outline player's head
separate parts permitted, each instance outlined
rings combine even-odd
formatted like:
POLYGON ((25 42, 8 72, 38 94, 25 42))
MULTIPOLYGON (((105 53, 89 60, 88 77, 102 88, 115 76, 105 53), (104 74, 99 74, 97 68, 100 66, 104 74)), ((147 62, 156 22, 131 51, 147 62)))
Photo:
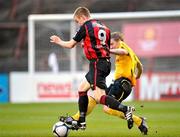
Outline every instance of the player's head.
POLYGON ((118 32, 114 32, 112 33, 111 34, 111 48, 117 48, 119 44, 120 41, 124 41, 122 33, 118 32))
POLYGON ((76 22, 80 25, 81 25, 85 22, 90 19, 90 11, 85 7, 78 7, 74 12, 74 17, 73 17, 75 21, 76 22))

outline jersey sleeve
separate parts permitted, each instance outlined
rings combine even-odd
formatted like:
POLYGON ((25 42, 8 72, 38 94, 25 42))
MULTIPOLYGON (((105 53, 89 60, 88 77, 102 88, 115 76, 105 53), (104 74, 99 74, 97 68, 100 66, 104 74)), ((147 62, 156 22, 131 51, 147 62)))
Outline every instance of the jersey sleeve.
POLYGON ((84 37, 85 39, 86 34, 85 25, 82 25, 73 38, 76 42, 80 42, 84 37))
POLYGON ((138 57, 136 56, 135 55, 135 59, 139 64, 143 65, 142 64, 138 57))

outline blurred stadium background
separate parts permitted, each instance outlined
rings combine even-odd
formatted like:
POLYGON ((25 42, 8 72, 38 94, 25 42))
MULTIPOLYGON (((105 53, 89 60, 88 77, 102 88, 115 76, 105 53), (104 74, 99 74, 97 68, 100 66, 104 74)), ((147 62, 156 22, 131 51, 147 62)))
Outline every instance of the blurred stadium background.
MULTIPOLYGON (((29 114, 33 114, 34 120, 36 116, 36 111, 38 104, 40 109, 46 106, 53 108, 53 105, 49 104, 44 105, 39 102, 75 102, 77 99, 77 87, 87 69, 87 61, 84 56, 80 45, 72 50, 62 48, 54 46, 49 43, 49 36, 56 34, 62 36, 63 39, 67 40, 73 36, 78 27, 71 21, 73 11, 79 6, 85 6, 89 8, 92 13, 101 15, 106 14, 110 15, 110 20, 100 17, 102 21, 106 23, 113 31, 121 31, 124 35, 125 40, 134 51, 136 52, 143 64, 144 70, 143 74, 136 86, 133 93, 128 100, 131 101, 180 101, 180 0, 77 0, 0 0, 0 91, 0 112, 4 112, 0 117, 0 137, 8 133, 8 119, 12 113, 14 117, 22 111, 20 108, 25 109, 27 105, 17 106, 10 103, 39 103, 34 105, 34 109, 27 110, 29 114), (111 16, 118 14, 118 18, 112 20, 111 16), (142 15, 145 17, 131 17, 138 14, 142 15), (153 17, 145 16, 152 13, 153 17)), ((144 111, 147 116, 152 109, 152 113, 149 117, 155 120, 150 124, 155 124, 155 121, 164 116, 158 114, 168 112, 167 108, 161 109, 165 103, 158 104, 149 102, 147 104, 149 110, 144 111), (153 114, 159 115, 154 119, 153 114)), ((52 110, 48 111, 47 108, 42 112, 38 112, 38 115, 48 115, 46 118, 53 123, 52 117, 48 117, 49 115, 53 116, 60 114, 56 110, 65 104, 54 104, 56 107, 52 110)), ((172 109, 174 115, 171 115, 175 123, 180 109, 177 104, 171 106, 169 103, 168 109, 172 109)), ((172 126, 171 122, 170 130, 178 135, 178 125, 172 126)), ((114 67, 112 66, 112 72, 107 80, 108 84, 112 81, 114 67)), ((50 132, 43 129, 50 128, 44 126, 40 136, 50 132)), ((61 110, 65 115, 66 106, 61 110)), ((22 136, 28 136, 28 132, 24 135, 22 131, 22 136)), ((160 128, 164 123, 160 121, 160 128)), ((38 131, 32 133, 34 137, 38 131)), ((15 123, 19 121, 17 116, 15 123)), ((10 132, 7 136, 13 136, 10 132)), ((73 112, 69 107, 68 111, 73 112)), ((32 124, 33 128, 38 127, 32 124)), ((14 136, 20 136, 16 133, 14 136)), ((111 59, 113 64, 114 58, 111 59)), ((126 136, 124 132, 123 134, 124 137, 126 136)), ((44 119, 38 118, 42 121, 44 119)))
MULTIPOLYGON (((61 35, 65 39, 67 40, 73 36, 77 28, 77 26, 71 20, 74 9, 79 6, 85 6, 89 8, 92 13, 118 13, 123 16, 125 12, 131 14, 135 14, 138 12, 161 11, 167 11, 162 13, 158 17, 132 18, 128 18, 110 19, 101 19, 107 24, 108 24, 112 31, 120 31, 124 33, 125 40, 138 55, 143 63, 144 69, 144 74, 137 86, 132 99, 141 100, 159 100, 163 99, 178 100, 180 99, 180 21, 179 11, 180 3, 178 0, 115 0, 94 0, 86 1, 82 0, 78 1, 70 0, 16 0, 4 1, 0 0, 0 5, 0 63, 0 92, 0 102, 27 102, 50 101, 65 101, 70 98, 72 101, 76 99, 76 92, 77 86, 87 68, 87 61, 84 57, 80 46, 78 46, 72 50, 63 49, 55 46, 51 46, 49 42, 49 37, 53 34, 61 35), (30 22, 30 14, 36 15, 37 14, 49 14, 58 15, 54 20, 47 19, 39 20, 39 15, 34 22, 30 22), (69 19, 60 20, 57 18, 63 18, 63 14, 67 14, 64 16, 70 16, 69 19), (172 17, 161 17, 167 14, 172 12, 172 17), (28 16, 29 18, 29 28, 28 25, 28 16), (28 38, 28 30, 29 32, 29 41, 28 38), (59 76, 55 74, 59 72, 59 76), (68 75, 71 74, 71 79, 68 75)), ((112 64, 112 73, 114 68, 112 64)), ((157 13, 152 13, 156 16, 157 13)))

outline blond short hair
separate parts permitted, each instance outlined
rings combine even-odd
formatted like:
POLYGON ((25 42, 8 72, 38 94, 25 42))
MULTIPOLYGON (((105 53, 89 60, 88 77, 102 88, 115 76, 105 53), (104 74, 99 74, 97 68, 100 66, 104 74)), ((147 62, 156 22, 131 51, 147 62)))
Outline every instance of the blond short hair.
POLYGON ((115 32, 111 33, 111 38, 115 40, 116 41, 120 41, 118 40, 124 41, 123 34, 119 32, 115 32))
POLYGON ((90 17, 90 11, 85 7, 78 7, 74 12, 74 17, 79 17, 83 16, 90 17))

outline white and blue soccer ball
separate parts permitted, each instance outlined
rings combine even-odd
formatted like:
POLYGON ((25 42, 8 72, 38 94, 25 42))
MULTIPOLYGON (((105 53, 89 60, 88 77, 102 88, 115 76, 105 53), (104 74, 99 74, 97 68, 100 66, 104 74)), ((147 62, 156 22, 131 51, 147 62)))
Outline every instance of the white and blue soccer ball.
POLYGON ((60 121, 56 123, 53 125, 53 134, 57 137, 67 137, 69 133, 69 129, 67 125, 63 122, 60 121))

